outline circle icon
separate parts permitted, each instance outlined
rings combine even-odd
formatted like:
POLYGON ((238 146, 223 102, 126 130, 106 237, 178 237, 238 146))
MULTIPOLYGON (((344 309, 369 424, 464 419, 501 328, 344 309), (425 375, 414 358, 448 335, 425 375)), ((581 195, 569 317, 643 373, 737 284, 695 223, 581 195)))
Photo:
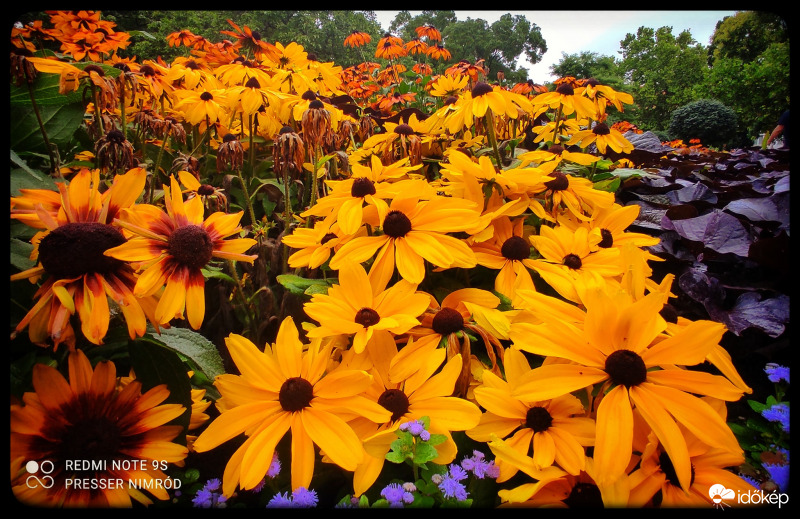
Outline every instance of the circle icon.
POLYGON ((26 462, 26 469, 29 474, 33 474, 39 471, 39 464, 34 460, 33 460, 26 462))

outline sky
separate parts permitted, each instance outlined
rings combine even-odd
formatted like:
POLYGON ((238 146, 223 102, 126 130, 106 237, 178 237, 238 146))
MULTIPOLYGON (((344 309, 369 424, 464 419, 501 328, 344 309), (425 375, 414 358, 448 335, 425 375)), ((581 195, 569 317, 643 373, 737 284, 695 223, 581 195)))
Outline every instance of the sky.
MULTIPOLYGON (((479 11, 455 10, 458 20, 485 19, 490 25, 504 14, 521 15, 539 27, 548 49, 539 63, 533 65, 522 58, 518 63, 519 67, 528 69, 528 77, 536 83, 551 82, 558 78, 551 74, 550 67, 561 61, 563 54, 575 54, 585 51, 620 58, 620 42, 629 33, 635 34, 639 27, 644 26, 656 29, 666 26, 672 27, 672 34, 676 36, 687 29, 698 43, 708 46, 718 21, 727 16, 733 16, 737 11, 687 10, 657 11, 653 10, 631 11, 616 10, 610 11, 596 11, 574 10, 557 11, 491 10, 479 11)), ((383 29, 387 30, 398 11, 381 10, 375 11, 383 29)), ((412 16, 420 15, 423 11, 409 11, 412 16)))

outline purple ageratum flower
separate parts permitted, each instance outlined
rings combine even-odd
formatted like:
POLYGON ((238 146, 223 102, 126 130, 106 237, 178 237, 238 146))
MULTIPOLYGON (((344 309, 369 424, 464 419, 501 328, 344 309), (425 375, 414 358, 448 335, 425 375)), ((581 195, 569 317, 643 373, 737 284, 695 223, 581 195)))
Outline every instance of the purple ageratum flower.
POLYGON ((789 406, 783 403, 778 403, 769 408, 765 409, 760 414, 766 419, 773 422, 779 422, 784 432, 789 433, 790 431, 790 419, 789 406))
POLYGON ((270 499, 266 506, 268 508, 292 508, 293 506, 292 498, 288 494, 288 492, 281 493, 279 492, 270 499))
POLYGON ((774 383, 777 383, 783 380, 787 383, 790 383, 790 369, 775 363, 767 363, 764 370, 767 375, 769 380, 774 383))
POLYGON ((787 492, 789 485, 789 463, 785 464, 763 464, 764 469, 769 473, 771 479, 778 487, 781 492, 787 492))
POLYGON ((424 425, 421 421, 417 420, 413 420, 402 424, 399 426, 399 430, 408 432, 414 436, 419 437, 424 441, 428 441, 430 438, 430 433, 426 430, 424 425))
POLYGON ((389 504, 390 508, 403 508, 405 503, 413 503, 414 498, 412 494, 405 489, 404 487, 397 483, 390 483, 380 491, 380 495, 384 497, 389 504))
POLYGON ((448 468, 448 472, 442 476, 438 483, 438 488, 446 498, 454 498, 460 501, 467 500, 468 494, 466 487, 460 482, 468 477, 469 473, 457 464, 451 464, 448 468))
POLYGON ((275 478, 280 472, 281 468, 281 464, 279 459, 277 453, 273 453, 273 458, 269 468, 267 472, 267 477, 271 478, 275 478))
POLYGON ((474 449, 472 457, 462 460, 461 465, 462 468, 473 473, 477 478, 482 479, 487 476, 491 478, 497 478, 499 475, 499 469, 495 464, 493 460, 487 462, 483 453, 474 449))
POLYGON ((316 491, 307 489, 303 487, 299 487, 292 492, 290 497, 287 492, 277 494, 267 503, 267 508, 314 508, 318 503, 318 497, 316 491))
POLYGON ((307 489, 304 487, 299 487, 292 492, 293 508, 312 508, 317 506, 319 500, 316 491, 307 489))
POLYGON ((192 500, 193 506, 199 508, 225 508, 227 498, 220 492, 221 488, 221 482, 218 478, 214 478, 207 481, 203 488, 197 492, 192 500))

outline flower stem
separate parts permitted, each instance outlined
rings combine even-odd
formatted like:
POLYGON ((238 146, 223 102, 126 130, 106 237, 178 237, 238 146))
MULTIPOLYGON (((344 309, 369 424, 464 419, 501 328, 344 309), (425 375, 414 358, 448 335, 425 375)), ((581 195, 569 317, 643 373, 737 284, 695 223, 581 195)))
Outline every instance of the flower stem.
POLYGON ((502 163, 495 133, 494 118, 491 108, 488 108, 484 116, 485 124, 487 128, 486 130, 487 136, 492 147, 497 167, 502 169, 502 163))
POLYGON ((28 88, 30 97, 36 118, 51 162, 51 171, 56 174, 56 177, 63 178, 60 171, 60 164, 57 153, 57 148, 54 148, 50 141, 42 119, 38 103, 37 103, 35 98, 32 79, 26 69, 26 81, 28 88))

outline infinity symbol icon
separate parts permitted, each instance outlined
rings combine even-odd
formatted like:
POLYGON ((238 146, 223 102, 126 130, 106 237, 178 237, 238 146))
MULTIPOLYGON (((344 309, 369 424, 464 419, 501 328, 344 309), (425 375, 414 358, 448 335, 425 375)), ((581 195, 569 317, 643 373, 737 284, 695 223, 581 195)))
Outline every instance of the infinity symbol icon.
POLYGON ((32 489, 41 486, 46 489, 51 488, 54 484, 54 478, 48 475, 54 471, 54 465, 51 461, 45 460, 40 464, 32 460, 26 463, 26 469, 31 475, 26 478, 26 485, 32 489), (40 468, 43 474, 46 474, 41 478, 36 475, 40 468))

